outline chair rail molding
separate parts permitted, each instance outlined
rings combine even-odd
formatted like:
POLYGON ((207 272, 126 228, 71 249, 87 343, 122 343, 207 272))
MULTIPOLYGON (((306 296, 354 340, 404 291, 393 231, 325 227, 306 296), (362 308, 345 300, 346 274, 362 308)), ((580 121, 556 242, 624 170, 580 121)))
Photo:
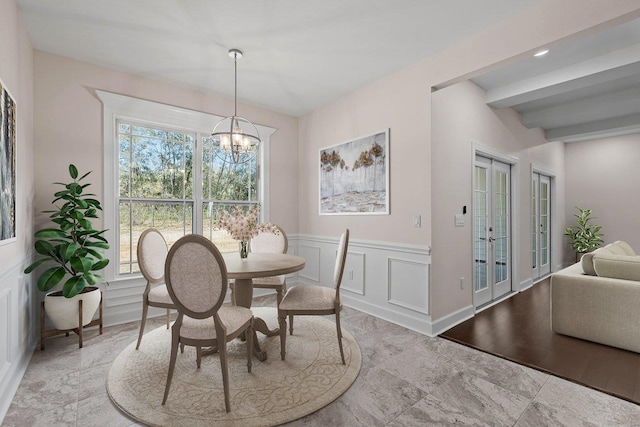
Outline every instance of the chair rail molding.
POLYGON ((30 276, 25 276, 22 271, 30 259, 22 258, 0 270, 0 424, 4 418, 7 412, 28 365, 35 347, 36 326, 35 301, 36 297, 30 276))

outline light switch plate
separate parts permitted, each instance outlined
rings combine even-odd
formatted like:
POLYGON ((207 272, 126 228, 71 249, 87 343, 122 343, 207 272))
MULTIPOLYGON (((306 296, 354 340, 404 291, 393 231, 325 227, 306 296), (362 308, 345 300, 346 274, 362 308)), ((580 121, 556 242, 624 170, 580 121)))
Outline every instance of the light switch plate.
POLYGON ((455 214, 454 217, 455 226, 458 227, 463 227, 465 224, 465 218, 463 214, 455 214))

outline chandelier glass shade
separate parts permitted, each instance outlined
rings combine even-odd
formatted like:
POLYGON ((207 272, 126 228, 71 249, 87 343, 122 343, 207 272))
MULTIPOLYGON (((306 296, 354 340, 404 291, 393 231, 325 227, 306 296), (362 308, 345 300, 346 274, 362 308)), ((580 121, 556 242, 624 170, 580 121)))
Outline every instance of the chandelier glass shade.
POLYGON ((244 163, 252 158, 251 154, 255 153, 261 141, 258 130, 254 124, 247 119, 237 115, 237 60, 242 57, 242 51, 235 49, 230 49, 229 54, 234 60, 235 81, 234 96, 234 115, 222 119, 214 126, 211 136, 214 143, 218 145, 225 157, 231 156, 234 163, 244 163))

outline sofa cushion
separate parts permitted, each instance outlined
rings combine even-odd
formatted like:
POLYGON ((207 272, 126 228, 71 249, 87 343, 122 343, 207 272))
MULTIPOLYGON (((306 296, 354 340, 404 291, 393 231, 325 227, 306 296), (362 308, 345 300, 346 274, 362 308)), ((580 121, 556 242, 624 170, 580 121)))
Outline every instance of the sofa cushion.
POLYGON ((593 262, 594 268, 598 276, 603 277, 614 278, 628 280, 640 281, 640 256, 619 255, 615 254, 607 253, 604 251, 593 255, 593 262))
POLYGON ((617 241, 613 243, 616 247, 623 250, 625 255, 633 256, 637 255, 636 254, 632 247, 627 243, 623 241, 617 241))
POLYGON ((581 263, 584 274, 595 276, 598 275, 595 270, 593 262, 593 258, 596 254, 603 253, 618 255, 627 255, 634 256, 636 255, 634 251, 630 246, 630 245, 623 241, 617 241, 583 255, 581 259, 581 263))
POLYGON ((593 257, 595 253, 604 248, 599 248, 592 252, 586 253, 582 255, 581 260, 580 260, 583 271, 585 274, 593 276, 597 276, 593 264, 593 257))

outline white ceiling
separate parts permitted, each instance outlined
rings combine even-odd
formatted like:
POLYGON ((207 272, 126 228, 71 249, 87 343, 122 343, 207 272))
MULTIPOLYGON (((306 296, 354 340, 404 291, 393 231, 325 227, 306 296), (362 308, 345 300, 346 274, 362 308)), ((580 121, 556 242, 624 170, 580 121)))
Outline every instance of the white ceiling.
POLYGON ((519 62, 473 79, 473 81, 487 92, 487 104, 497 108, 512 107, 520 113, 522 123, 529 128, 540 127, 544 129, 548 140, 559 140, 571 142, 640 132, 640 20, 633 20, 618 26, 554 48, 546 55, 519 62))
POLYGON ((251 1, 212 0, 17 0, 33 44, 36 49, 152 78, 233 96, 233 62, 227 55, 228 48, 241 48, 245 54, 238 64, 238 96, 241 101, 295 116, 303 115, 383 76, 467 38, 536 4, 539 0, 258 0, 251 1))

